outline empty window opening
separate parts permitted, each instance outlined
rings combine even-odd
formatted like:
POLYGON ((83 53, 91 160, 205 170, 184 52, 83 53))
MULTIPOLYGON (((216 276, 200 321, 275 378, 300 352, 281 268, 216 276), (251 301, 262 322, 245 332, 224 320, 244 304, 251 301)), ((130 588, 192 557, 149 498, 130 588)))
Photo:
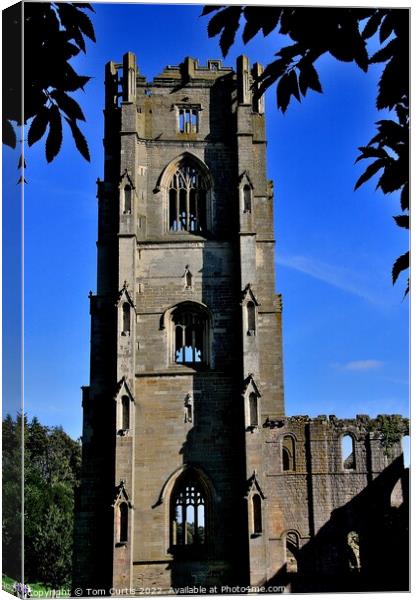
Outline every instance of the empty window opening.
POLYGON ((298 573, 298 559, 297 559, 299 551, 299 540, 297 534, 294 532, 288 532, 286 535, 285 545, 286 559, 286 571, 289 573, 298 573))
POLYGON ((179 133, 197 133, 199 129, 199 112, 197 109, 187 108, 179 108, 179 133))
POLYGON ((282 444, 282 471, 295 471, 295 444, 293 438, 290 436, 284 436, 282 444))
POLYGON ((350 571, 355 571, 360 570, 361 566, 360 559, 360 542, 358 533, 354 531, 350 531, 347 536, 347 546, 348 560, 348 564, 350 571))
POLYGON ((174 326, 174 359, 176 363, 187 364, 201 363, 206 362, 206 354, 205 345, 207 330, 207 321, 206 316, 201 313, 196 311, 182 310, 177 309, 174 313, 172 318, 174 326))
POLYGON ((353 438, 348 434, 343 436, 342 441, 342 461, 343 469, 348 470, 354 470, 356 467, 354 444, 353 438))
POLYGON ((119 506, 119 543, 127 543, 128 539, 128 507, 126 502, 122 502, 119 506))
POLYGON ((130 426, 130 400, 128 396, 124 395, 125 396, 122 396, 121 404, 122 408, 122 430, 124 431, 129 430, 130 426))
POLYGON ((256 326, 256 321, 255 306, 253 302, 249 301, 246 306, 247 314, 247 323, 248 335, 253 335, 255 334, 256 326))
POLYGON ((174 493, 173 504, 172 541, 172 545, 193 545, 204 544, 206 540, 205 507, 205 497, 197 482, 190 482, 188 481, 179 487, 179 489, 174 493))
POLYGON ((246 184, 243 189, 243 196, 244 212, 252 213, 251 212, 251 190, 250 185, 246 184))
POLYGON ((399 508, 403 503, 404 497, 403 499, 403 494, 402 479, 400 478, 395 484, 392 490, 390 497, 390 507, 395 508, 399 508))
POLYGON ((131 322, 130 313, 130 305, 128 302, 124 302, 122 310, 123 314, 123 332, 125 335, 130 334, 130 320, 131 322))
POLYGON ((130 185, 126 185, 124 189, 124 214, 131 214, 132 210, 132 190, 130 185))
POLYGON ((192 423, 193 421, 193 399, 191 394, 187 394, 184 405, 184 419, 185 423, 192 423))
POLYGON ((261 499, 259 494, 254 494, 252 498, 253 522, 253 533, 258 534, 262 533, 262 514, 261 499))
POLYGON ((250 422, 250 426, 253 427, 257 427, 258 425, 258 400, 257 395, 253 392, 252 392, 249 397, 249 402, 250 422))
POLYGON ((204 179, 197 169, 189 165, 182 165, 173 176, 169 186, 169 229, 172 231, 186 231, 194 233, 200 233, 205 231, 206 227, 206 197, 207 187, 204 179))

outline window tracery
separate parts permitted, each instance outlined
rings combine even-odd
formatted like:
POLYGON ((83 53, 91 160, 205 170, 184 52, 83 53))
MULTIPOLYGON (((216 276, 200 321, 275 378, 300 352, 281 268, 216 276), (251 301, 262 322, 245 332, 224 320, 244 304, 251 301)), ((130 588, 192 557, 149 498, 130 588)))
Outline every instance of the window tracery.
POLYGON ((169 230, 174 232, 185 231, 197 234, 202 233, 206 231, 207 191, 207 184, 205 178, 196 167, 188 163, 181 163, 172 177, 168 187, 169 205, 169 230))
POLYGON ((179 482, 173 493, 172 510, 172 546, 199 545, 206 543, 206 524, 205 519, 206 503, 206 499, 202 489, 198 481, 190 478, 186 478, 179 482))
POLYGON ((173 357, 175 363, 182 364, 208 364, 208 324, 207 315, 196 307, 187 305, 178 307, 172 314, 173 336, 173 357))

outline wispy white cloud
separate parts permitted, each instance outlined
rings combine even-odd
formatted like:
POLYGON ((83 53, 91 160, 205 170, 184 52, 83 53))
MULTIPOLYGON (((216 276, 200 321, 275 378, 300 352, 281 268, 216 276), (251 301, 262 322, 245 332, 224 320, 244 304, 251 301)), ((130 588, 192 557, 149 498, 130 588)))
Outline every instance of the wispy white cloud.
POLYGON ((363 360, 358 360, 352 361, 342 364, 336 364, 337 367, 343 370, 352 371, 366 371, 370 370, 377 369, 383 366, 384 362, 379 360, 373 359, 365 359, 363 360))
POLYGON ((303 273, 309 276, 324 282, 332 286, 359 297, 371 303, 379 306, 384 305, 381 294, 376 294, 373 290, 369 290, 366 284, 366 280, 355 271, 342 266, 326 263, 322 261, 299 255, 287 255, 277 254, 276 261, 277 264, 303 273))

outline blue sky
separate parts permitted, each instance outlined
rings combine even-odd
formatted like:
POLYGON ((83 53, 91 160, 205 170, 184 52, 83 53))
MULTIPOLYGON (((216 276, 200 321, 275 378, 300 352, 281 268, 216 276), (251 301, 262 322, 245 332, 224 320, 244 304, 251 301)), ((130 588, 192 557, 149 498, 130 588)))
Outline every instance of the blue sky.
MULTIPOLYGON (((318 66, 324 94, 309 93, 302 103, 291 104, 285 116, 276 110, 274 89, 267 93, 268 175, 275 183, 276 291, 283 293, 285 398, 287 414, 335 414, 343 418, 362 414, 399 413, 408 415, 408 300, 402 301, 405 280, 392 287, 390 273, 393 260, 407 249, 407 233, 393 224, 392 216, 400 213, 398 198, 374 191, 374 181, 353 192, 354 184, 364 168, 364 161, 354 166, 358 146, 365 145, 374 134, 374 122, 384 116, 375 110, 376 85, 380 70, 375 66, 365 75, 354 65, 323 57, 318 66)), ((25 196, 25 411, 47 425, 61 425, 73 438, 81 435, 81 386, 89 382, 89 319, 88 292, 96 290, 96 177, 103 177, 103 138, 104 64, 109 60, 119 61, 127 50, 135 52, 141 73, 150 80, 168 64, 179 64, 186 55, 198 58, 201 64, 221 56, 217 39, 209 40, 206 32, 207 18, 199 18, 201 6, 98 4, 92 17, 98 43, 88 43, 87 54, 73 61, 79 72, 94 77, 78 97, 88 121, 82 127, 89 142, 92 158, 90 165, 77 154, 67 130, 61 152, 51 165, 46 164, 43 141, 28 151, 25 196)), ((260 34, 245 47, 238 40, 223 63, 233 67, 237 56, 245 52, 252 62, 269 63, 280 46, 279 35, 272 33, 266 39, 260 34)), ((18 161, 13 152, 5 149, 4 168, 13 172, 18 161)), ((5 303, 18 282, 6 279, 5 303)), ((6 232, 13 231, 10 216, 6 214, 6 232)), ((10 388, 4 392, 11 400, 16 392, 10 388)), ((16 195, 15 182, 5 193, 16 195)))

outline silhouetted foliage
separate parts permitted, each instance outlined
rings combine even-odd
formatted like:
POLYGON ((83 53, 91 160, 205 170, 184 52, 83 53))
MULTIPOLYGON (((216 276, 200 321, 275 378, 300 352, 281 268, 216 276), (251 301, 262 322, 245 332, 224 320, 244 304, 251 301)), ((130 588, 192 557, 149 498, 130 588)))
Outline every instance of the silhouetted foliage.
POLYGON ((48 427, 41 425, 35 417, 30 422, 19 414, 15 421, 8 415, 3 421, 3 529, 4 573, 21 581, 20 568, 13 559, 13 552, 19 549, 21 544, 21 498, 22 454, 21 450, 22 428, 24 428, 24 543, 25 580, 35 582, 40 582, 55 588, 71 584, 74 504, 74 492, 79 482, 81 462, 81 444, 73 440, 59 427, 48 427))
MULTIPOLYGON (((381 170, 377 186, 386 194, 396 191, 401 191, 401 208, 406 214, 409 210, 409 13, 408 9, 368 8, 294 8, 239 6, 208 6, 203 7, 202 16, 216 12, 210 19, 208 26, 208 37, 220 36, 220 47, 225 57, 233 43, 242 17, 245 22, 241 38, 245 44, 261 31, 265 36, 278 27, 279 34, 288 36, 293 43, 276 51, 277 59, 269 64, 255 82, 253 92, 255 96, 262 95, 271 85, 276 84, 277 106, 284 114, 293 96, 298 102, 310 90, 322 93, 322 87, 314 63, 323 55, 328 53, 340 61, 353 62, 364 72, 374 63, 386 63, 379 80, 376 106, 378 110, 387 109, 395 112, 395 118, 376 122, 378 133, 364 146, 359 148, 361 153, 356 160, 375 159, 356 182, 355 190, 381 170), (367 49, 367 41, 378 33, 379 48, 370 58, 367 49)), ((409 268, 409 252, 396 259, 392 272, 393 284, 401 272, 409 268)), ((399 226, 409 228, 408 214, 393 217, 399 226)), ((405 294, 410 290, 408 285, 405 294)))
MULTIPOLYGON (((3 142, 14 149, 18 143, 12 121, 19 127, 31 121, 27 135, 27 144, 31 146, 42 139, 47 132, 45 152, 48 163, 52 162, 60 150, 63 138, 62 123, 63 115, 69 126, 77 149, 86 160, 90 160, 88 145, 78 125, 78 121, 86 121, 80 105, 68 94, 84 88, 90 77, 79 75, 70 64, 71 59, 86 50, 85 38, 95 41, 94 29, 90 19, 85 11, 94 10, 89 3, 57 2, 25 2, 10 21, 11 31, 8 36, 8 42, 12 47, 8 49, 15 57, 19 56, 21 16, 24 23, 24 101, 22 106, 20 73, 13 62, 6 70, 3 98, 3 142)), ((19 169, 24 165, 20 160, 19 169)))

